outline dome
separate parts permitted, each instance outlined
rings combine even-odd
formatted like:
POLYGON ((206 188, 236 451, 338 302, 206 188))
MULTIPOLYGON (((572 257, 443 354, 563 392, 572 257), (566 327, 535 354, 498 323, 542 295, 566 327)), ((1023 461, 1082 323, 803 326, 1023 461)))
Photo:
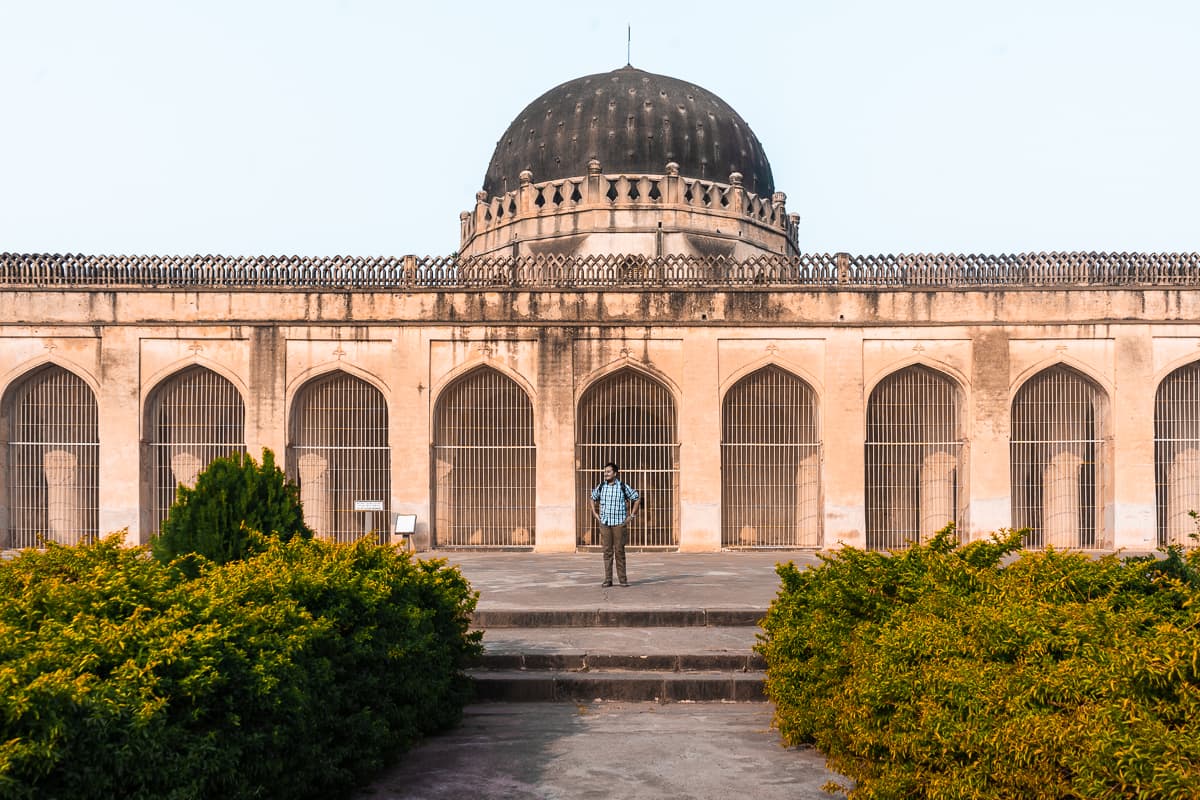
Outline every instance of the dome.
POLYGON ((497 143, 482 186, 489 196, 498 196, 519 186, 519 172, 530 169, 536 182, 586 175, 588 161, 598 159, 604 174, 664 174, 667 162, 677 162, 681 176, 727 183, 731 172, 741 172, 746 190, 767 198, 774 192, 773 174, 760 142, 741 116, 716 95, 691 83, 626 66, 611 72, 581 77, 552 88, 527 106, 513 121, 497 143))

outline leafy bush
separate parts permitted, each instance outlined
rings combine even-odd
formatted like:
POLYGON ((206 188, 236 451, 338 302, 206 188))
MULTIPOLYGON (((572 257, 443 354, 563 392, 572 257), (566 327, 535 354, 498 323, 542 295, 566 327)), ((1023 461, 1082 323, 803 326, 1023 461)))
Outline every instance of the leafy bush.
POLYGON ((0 568, 0 798, 295 798, 335 796, 423 735, 456 723, 470 691, 463 667, 479 653, 478 635, 466 632, 476 596, 458 571, 365 541, 346 546, 305 539, 251 541, 258 554, 220 566, 199 559, 199 576, 192 580, 136 550, 121 548, 119 535, 92 546, 26 551, 0 568))
MULTIPOLYGON (((247 531, 260 531, 286 541, 295 536, 311 538, 313 533, 304 522, 298 487, 277 467, 271 450, 263 449, 261 466, 250 455, 238 453, 213 460, 199 476, 194 487, 179 486, 176 500, 163 523, 160 535, 152 542, 152 552, 160 562, 167 563, 180 556, 197 553, 219 564, 245 557, 251 552, 251 543, 263 540, 250 537, 247 531)), ((188 560, 181 565, 194 577, 196 567, 188 560)))
POLYGON ((783 585, 764 622, 765 635, 758 646, 768 662, 767 694, 777 705, 776 723, 787 743, 811 743, 827 755, 829 766, 855 782, 849 794, 857 798, 1192 798, 1200 796, 1200 552, 1169 551, 1165 559, 1105 557, 1094 561, 1084 554, 1049 551, 1011 556, 1020 546, 1019 532, 959 547, 948 529, 928 544, 890 555, 845 548, 803 572, 790 563, 777 568, 783 585))

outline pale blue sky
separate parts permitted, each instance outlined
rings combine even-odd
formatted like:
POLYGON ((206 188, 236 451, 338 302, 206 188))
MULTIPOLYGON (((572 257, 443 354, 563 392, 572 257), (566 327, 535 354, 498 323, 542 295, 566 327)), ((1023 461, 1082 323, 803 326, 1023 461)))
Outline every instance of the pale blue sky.
POLYGON ((559 82, 624 65, 626 23, 633 25, 633 65, 704 85, 738 110, 761 138, 790 211, 801 214, 800 242, 804 251, 996 253, 1043 250, 1197 250, 1200 240, 1200 4, 1189 0, 946 2, 863 2, 465 2, 416 5, 378 0, 330 2, 88 2, 0 0, 0 252, 442 255, 458 248, 458 213, 471 207, 496 140, 525 104, 559 82))

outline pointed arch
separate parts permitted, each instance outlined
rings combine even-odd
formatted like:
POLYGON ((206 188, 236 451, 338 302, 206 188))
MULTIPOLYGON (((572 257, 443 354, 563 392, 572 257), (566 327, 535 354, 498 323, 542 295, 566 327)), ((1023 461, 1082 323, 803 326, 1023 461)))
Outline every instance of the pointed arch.
POLYGON ((966 375, 948 363, 925 355, 918 355, 914 354, 890 364, 884 369, 877 372, 865 381, 869 396, 882 383, 898 374, 908 367, 921 367, 938 374, 951 381, 959 392, 961 402, 965 408, 967 404, 966 394, 969 388, 969 382, 966 375))
POLYGON ((0 527, 0 544, 6 547, 34 547, 49 541, 65 545, 94 540, 98 534, 99 416, 95 393, 89 383, 72 371, 55 363, 43 363, 13 381, 4 394, 0 418, 6 422, 3 431, 4 443, 0 473, 5 474, 2 505, 8 517, 0 527))
POLYGON ((1174 545, 1197 547, 1197 522, 1190 514, 1200 510, 1200 361, 1193 361, 1176 367, 1159 382, 1155 395, 1154 434, 1157 543, 1159 547, 1174 545))
POLYGON ((242 394, 229 379, 205 365, 192 364, 162 378, 146 395, 143 419, 145 459, 151 479, 148 495, 148 514, 152 529, 156 532, 175 501, 179 485, 192 486, 200 473, 216 458, 245 452, 245 406, 242 394))
POLYGON ((509 376, 489 365, 480 365, 458 376, 438 394, 433 419, 433 470, 434 542, 437 547, 529 547, 535 543, 536 491, 536 455, 533 405, 527 392, 509 376))
POLYGON ((285 393, 285 401, 289 407, 293 407, 299 391, 317 380, 339 373, 358 379, 387 397, 392 393, 390 387, 376 374, 347 360, 325 361, 312 366, 289 379, 285 393))
POLYGON ((866 506, 868 547, 874 549, 899 549, 919 540, 925 540, 949 523, 955 524, 961 538, 965 531, 968 494, 964 485, 967 472, 964 433, 963 393, 958 382, 942 371, 917 363, 898 370, 881 379, 870 392, 867 405, 866 446, 866 506))
POLYGON ((1103 523, 1108 470, 1106 438, 1107 420, 1107 395, 1095 380, 1074 367, 1060 361, 1037 372, 1024 381, 1014 395, 1011 413, 1011 503, 1014 528, 1029 528, 1028 547, 1089 548, 1104 546, 1105 534, 1103 523))
POLYGON ((351 541, 371 531, 386 541, 390 515, 391 490, 388 409, 384 394, 374 385, 348 371, 337 369, 318 374, 296 388, 289 413, 287 466, 290 477, 299 484, 306 522, 318 535, 338 541, 351 541))
POLYGON ((809 384, 791 372, 771 363, 744 376, 724 394, 721 413, 722 497, 722 546, 727 547, 818 547, 821 542, 820 480, 821 448, 816 393, 809 384))
POLYGON ((241 398, 249 396, 249 390, 242 376, 224 364, 197 353, 187 358, 178 360, 164 368, 157 371, 144 380, 141 390, 141 407, 145 408, 149 398, 162 384, 194 367, 206 369, 229 382, 241 398))
POLYGON ((502 361, 497 359, 484 359, 480 357, 458 365, 445 373, 437 380, 432 382, 431 389, 431 397, 438 398, 449 387, 468 374, 481 369, 491 369, 515 383, 526 395, 536 405, 537 393, 536 388, 525 376, 502 361))
POLYGON ((793 375, 810 387, 815 394, 819 403, 824 391, 824 385, 815 374, 796 361, 775 354, 761 357, 743 365, 729 374, 722 382, 720 389, 723 398, 732 387, 748 376, 759 371, 764 368, 773 366, 793 375))
POLYGON ((578 545, 599 544, 598 534, 593 529, 590 498, 602 465, 608 461, 617 462, 622 479, 638 490, 643 498, 643 511, 629 527, 629 546, 675 548, 678 544, 678 465, 679 449, 675 397, 667 385, 642 369, 627 366, 603 375, 586 386, 579 399, 576 418, 577 510, 578 545))
POLYGON ((0 377, 0 403, 5 403, 9 394, 38 370, 45 367, 59 367, 81 379, 92 392, 94 396, 99 394, 100 385, 95 375, 83 365, 69 359, 47 353, 27 360, 14 366, 0 377))
POLYGON ((576 406, 578 406, 584 395, 602 380, 616 373, 630 371, 660 385, 667 391, 673 402, 677 403, 681 397, 681 388, 665 373, 651 364, 642 361, 629 358, 620 358, 594 370, 579 383, 576 392, 576 406))

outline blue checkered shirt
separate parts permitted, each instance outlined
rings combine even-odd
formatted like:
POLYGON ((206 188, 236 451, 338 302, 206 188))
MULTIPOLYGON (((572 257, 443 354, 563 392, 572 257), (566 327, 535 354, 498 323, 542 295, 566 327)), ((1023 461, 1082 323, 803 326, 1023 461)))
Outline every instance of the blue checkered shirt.
POLYGON ((594 489, 591 496, 593 501, 599 501, 601 524, 611 526, 621 525, 625 523, 627 518, 626 498, 632 503, 640 499, 639 493, 632 487, 617 478, 611 483, 603 481, 594 489))

